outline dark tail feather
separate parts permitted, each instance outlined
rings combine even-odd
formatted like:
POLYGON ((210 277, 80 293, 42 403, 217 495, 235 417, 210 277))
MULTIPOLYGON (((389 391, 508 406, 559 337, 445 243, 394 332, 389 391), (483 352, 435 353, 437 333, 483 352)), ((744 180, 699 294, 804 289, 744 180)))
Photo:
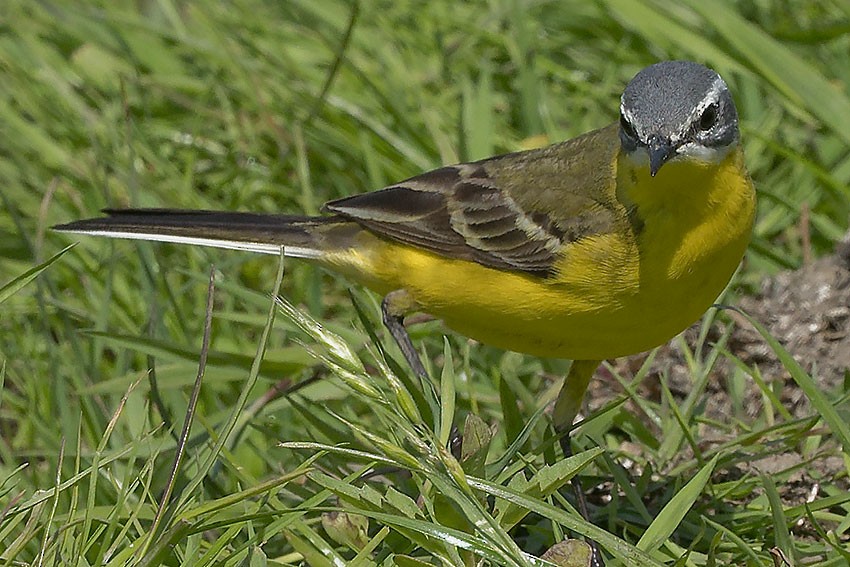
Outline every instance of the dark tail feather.
POLYGON ((284 246, 286 255, 309 258, 316 258, 326 251, 340 248, 342 241, 349 241, 353 234, 360 230, 356 224, 338 217, 315 217, 239 212, 225 212, 169 209, 111 209, 103 211, 108 216, 71 222, 53 227, 57 231, 122 238, 191 244, 275 254, 284 246))

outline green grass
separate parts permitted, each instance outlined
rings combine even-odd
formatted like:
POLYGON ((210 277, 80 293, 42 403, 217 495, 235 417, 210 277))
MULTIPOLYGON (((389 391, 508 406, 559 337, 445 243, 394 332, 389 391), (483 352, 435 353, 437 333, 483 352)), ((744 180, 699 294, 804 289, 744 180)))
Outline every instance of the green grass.
MULTIPOLYGON (((0 564, 333 565, 528 565, 571 530, 598 538, 615 565, 771 565, 780 551, 792 564, 845 565, 850 558, 847 477, 822 478, 813 502, 789 504, 780 493, 798 470, 827 455, 849 460, 846 392, 825 392, 776 344, 777 353, 816 411, 809 419, 794 418, 777 403, 773 385, 762 383, 763 413, 711 424, 705 414, 706 387, 716 362, 730 358, 721 340, 677 344, 691 368, 687 397, 672 396, 663 373, 657 400, 635 394, 649 367, 620 376, 624 395, 590 417, 578 439, 588 450, 558 461, 544 409, 568 363, 521 356, 470 343, 433 322, 412 328, 414 341, 425 350, 433 381, 422 385, 408 376, 394 346, 382 340, 376 297, 298 261, 288 261, 278 290, 276 260, 231 252, 87 239, 54 259, 73 239, 48 231, 52 224, 94 215, 103 207, 143 206, 315 212, 324 200, 376 188, 434 166, 567 138, 613 121, 621 88, 641 67, 663 58, 690 58, 712 65, 726 78, 738 101, 748 165, 759 190, 759 215, 751 249, 726 301, 753 290, 764 275, 802 265, 801 210, 808 207, 812 252, 823 255, 846 229, 850 212, 850 5, 845 1, 802 2, 638 1, 347 2, 340 0, 182 2, 145 0, 83 3, 10 0, 0 6, 0 552, 0 564), (598 528, 584 523, 557 491, 576 471, 614 486, 611 503, 593 509, 598 528), (802 462, 771 475, 735 475, 737 464, 788 451, 798 452, 802 462), (209 352, 202 357, 210 265, 216 277, 209 352), (454 427, 465 434, 459 459, 448 450, 454 427), (289 302, 281 308, 269 298, 278 291, 289 302)), ((733 360, 730 396, 760 373, 733 360)), ((726 316, 708 314, 703 329, 726 316)))

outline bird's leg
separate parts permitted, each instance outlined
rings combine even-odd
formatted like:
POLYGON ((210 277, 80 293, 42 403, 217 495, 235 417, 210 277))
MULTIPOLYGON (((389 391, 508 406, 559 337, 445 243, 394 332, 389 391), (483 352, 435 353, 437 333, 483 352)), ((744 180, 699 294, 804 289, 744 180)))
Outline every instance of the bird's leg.
POLYGON ((416 303, 410 295, 404 290, 396 290, 387 294, 382 301, 381 307, 383 323, 399 347, 409 366, 420 379, 426 379, 428 374, 404 326, 404 314, 416 309, 416 303))
MULTIPOLYGON (((556 432, 560 434, 559 441, 565 458, 572 455, 569 432, 573 422, 581 407, 584 394, 593 375, 601 361, 584 361, 573 362, 556 401, 553 413, 553 422, 556 432)), ((417 309, 416 303, 405 290, 396 290, 386 295, 381 304, 383 323, 399 347, 407 363, 420 379, 427 379, 427 372, 404 326, 404 315, 417 309)), ((571 481, 579 511, 585 520, 590 521, 585 496, 578 477, 574 476, 571 481)), ((592 554, 590 567, 605 567, 595 541, 587 540, 592 550, 592 554)))
MULTIPOLYGON (((553 423, 555 430, 559 435, 559 441, 565 458, 572 455, 570 432, 573 422, 581 407, 583 398, 593 374, 600 364, 601 361, 575 360, 572 365, 565 379, 556 401, 553 413, 553 423)), ((576 502, 580 514, 586 521, 590 522, 586 499, 579 478, 576 474, 570 481, 575 494, 576 502)), ((604 564, 596 542, 588 539, 588 543, 592 549, 591 567, 603 567, 604 564)))

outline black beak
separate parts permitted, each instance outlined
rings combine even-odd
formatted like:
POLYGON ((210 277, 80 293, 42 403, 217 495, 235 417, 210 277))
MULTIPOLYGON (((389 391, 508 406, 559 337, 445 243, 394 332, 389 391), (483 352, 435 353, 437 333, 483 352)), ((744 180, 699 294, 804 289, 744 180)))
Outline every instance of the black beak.
POLYGON ((647 149, 649 154, 650 170, 651 175, 654 177, 660 169, 669 159, 675 155, 675 149, 668 140, 660 138, 650 139, 650 143, 647 149))

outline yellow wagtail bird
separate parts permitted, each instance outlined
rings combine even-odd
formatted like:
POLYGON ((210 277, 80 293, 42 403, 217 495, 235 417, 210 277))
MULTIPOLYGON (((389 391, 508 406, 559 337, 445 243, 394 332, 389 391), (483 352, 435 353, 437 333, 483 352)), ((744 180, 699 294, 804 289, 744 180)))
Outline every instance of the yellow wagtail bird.
POLYGON ((275 254, 305 258, 351 278, 384 295, 383 320, 415 372, 426 374, 403 326, 403 315, 415 311, 427 312, 464 335, 508 350, 574 360, 552 413, 566 455, 570 453, 568 433, 589 382, 601 360, 638 353, 663 344, 699 318, 726 286, 747 247, 754 218, 755 191, 743 163, 736 108, 724 80, 715 72, 694 62, 671 61, 655 64, 639 72, 626 87, 621 99, 619 122, 549 147, 439 168, 377 191, 328 202, 321 217, 225 212, 150 209, 105 211, 109 216, 59 225, 56 230, 115 237, 195 244, 275 254))

